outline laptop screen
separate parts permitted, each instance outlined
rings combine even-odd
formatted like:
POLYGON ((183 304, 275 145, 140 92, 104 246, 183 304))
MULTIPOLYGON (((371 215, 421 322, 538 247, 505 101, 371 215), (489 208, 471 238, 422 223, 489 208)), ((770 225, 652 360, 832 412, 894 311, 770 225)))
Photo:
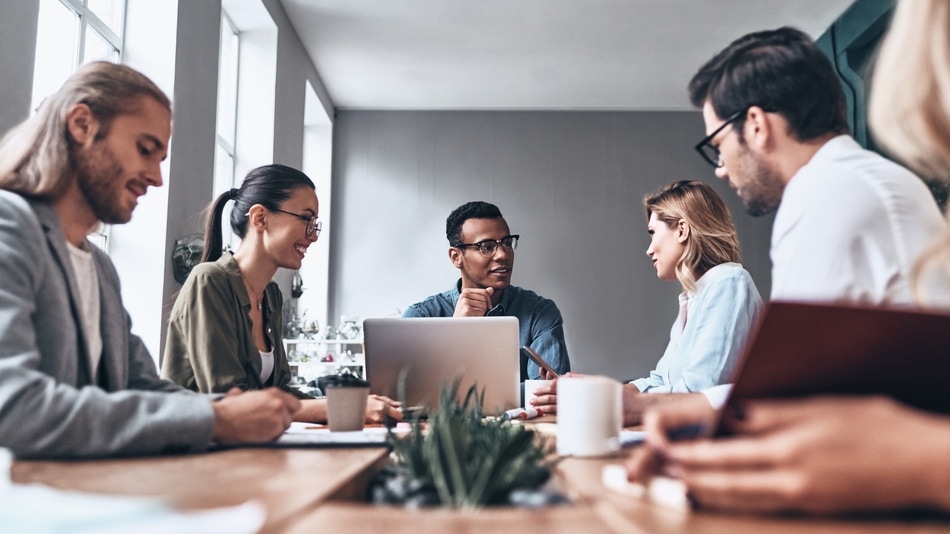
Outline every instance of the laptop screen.
POLYGON ((364 324, 364 337, 367 379, 370 384, 371 392, 399 400, 398 385, 400 373, 406 369, 406 393, 409 406, 423 406, 430 410, 438 406, 440 386, 451 384, 457 376, 461 377, 459 391, 463 396, 474 382, 484 393, 484 409, 486 414, 497 414, 520 405, 520 377, 519 325, 516 317, 478 317, 474 318, 405 318, 365 319, 364 324))

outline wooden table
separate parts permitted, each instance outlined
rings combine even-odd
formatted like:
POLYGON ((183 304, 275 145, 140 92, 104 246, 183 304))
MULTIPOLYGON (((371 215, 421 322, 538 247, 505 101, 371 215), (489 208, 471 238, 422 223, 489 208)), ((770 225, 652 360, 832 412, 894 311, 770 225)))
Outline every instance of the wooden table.
POLYGON ((632 498, 605 488, 600 481, 603 465, 620 462, 623 456, 604 459, 564 459, 554 474, 574 504, 540 509, 485 509, 469 512, 446 509, 411 510, 359 503, 369 479, 387 457, 385 448, 332 449, 274 449, 247 448, 196 455, 90 461, 15 461, 11 474, 16 483, 41 483, 60 488, 121 495, 160 496, 187 510, 239 504, 253 498, 261 501, 268 512, 263 532, 309 533, 330 532, 404 533, 450 532, 573 533, 621 532, 626 533, 758 533, 762 532, 903 533, 950 532, 949 520, 902 521, 894 518, 867 520, 838 520, 724 515, 665 507, 632 498))
POLYGON ((11 471, 14 483, 40 483, 58 488, 109 494, 166 497, 170 503, 183 509, 200 509, 237 505, 252 499, 258 499, 268 511, 262 532, 284 532, 297 519, 312 511, 322 502, 333 496, 340 498, 359 498, 366 483, 363 477, 370 475, 376 465, 386 459, 388 451, 383 448, 321 449, 280 449, 246 448, 193 455, 86 461, 15 461, 11 471))

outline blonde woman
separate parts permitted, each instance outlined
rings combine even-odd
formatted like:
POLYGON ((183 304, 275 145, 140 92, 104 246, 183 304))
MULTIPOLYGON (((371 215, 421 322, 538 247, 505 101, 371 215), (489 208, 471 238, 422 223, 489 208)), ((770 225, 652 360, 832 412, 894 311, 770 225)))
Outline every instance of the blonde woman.
MULTIPOLYGON (((713 411, 671 406, 649 411, 644 418, 649 444, 628 465, 631 480, 643 480, 669 465, 685 483, 693 502, 701 507, 733 511, 789 511, 822 514, 918 509, 930 509, 950 514, 950 462, 950 416, 918 411, 886 397, 834 396, 798 400, 750 402, 743 406, 744 417, 734 425, 735 438, 709 441, 670 443, 664 436, 667 430, 712 420, 713 411)), ((945 0, 900 0, 878 58, 871 87, 870 124, 878 142, 920 174, 947 180, 950 173, 950 3, 945 0)), ((945 282, 950 275, 950 240, 945 234, 918 262, 916 283, 945 282)), ((925 304, 929 295, 918 295, 925 304)))
POLYGON ((644 203, 651 243, 646 252, 652 263, 660 280, 679 283, 684 291, 679 296, 679 312, 671 330, 670 341, 663 355, 649 376, 631 381, 641 393, 683 393, 700 391, 729 381, 743 345, 762 305, 762 301, 750 275, 739 263, 739 241, 730 213, 719 195, 708 185, 695 181, 678 181, 645 198, 644 203))
MULTIPOLYGON (((646 251, 660 280, 679 283, 683 290, 679 297, 679 311, 670 333, 670 341, 663 355, 649 376, 632 381, 624 386, 623 401, 624 425, 638 424, 645 406, 669 402, 710 405, 702 395, 642 395, 649 394, 699 392, 729 382, 743 344, 762 306, 762 300, 749 273, 739 264, 739 241, 730 213, 719 195, 708 185, 695 181, 677 181, 644 198, 644 204, 651 243, 646 251)), ((533 406, 544 414, 556 413, 557 386, 556 382, 534 391, 533 406)))

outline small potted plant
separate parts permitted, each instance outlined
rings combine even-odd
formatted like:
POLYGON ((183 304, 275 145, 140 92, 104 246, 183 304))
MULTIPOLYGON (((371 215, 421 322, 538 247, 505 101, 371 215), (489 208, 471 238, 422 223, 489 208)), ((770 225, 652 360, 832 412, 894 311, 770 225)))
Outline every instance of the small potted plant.
POLYGON ((409 422, 411 430, 408 435, 398 436, 390 432, 390 443, 393 449, 394 464, 383 469, 370 486, 370 500, 376 503, 399 504, 409 506, 425 506, 446 505, 461 508, 472 508, 489 505, 539 506, 566 502, 564 495, 545 486, 556 459, 553 444, 532 429, 497 418, 485 418, 482 405, 484 392, 479 393, 475 385, 471 386, 461 401, 458 396, 459 380, 455 379, 452 385, 441 387, 439 409, 424 423, 419 415, 411 416, 409 422))

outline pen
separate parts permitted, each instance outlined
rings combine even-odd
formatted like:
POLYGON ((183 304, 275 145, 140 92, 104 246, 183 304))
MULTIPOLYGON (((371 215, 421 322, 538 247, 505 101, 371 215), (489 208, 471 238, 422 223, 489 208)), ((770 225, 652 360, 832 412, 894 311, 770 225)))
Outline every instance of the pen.
POLYGON ((514 419, 523 420, 537 418, 540 414, 535 408, 529 407, 527 408, 517 408, 509 410, 503 413, 502 418, 504 420, 510 420, 514 419))

